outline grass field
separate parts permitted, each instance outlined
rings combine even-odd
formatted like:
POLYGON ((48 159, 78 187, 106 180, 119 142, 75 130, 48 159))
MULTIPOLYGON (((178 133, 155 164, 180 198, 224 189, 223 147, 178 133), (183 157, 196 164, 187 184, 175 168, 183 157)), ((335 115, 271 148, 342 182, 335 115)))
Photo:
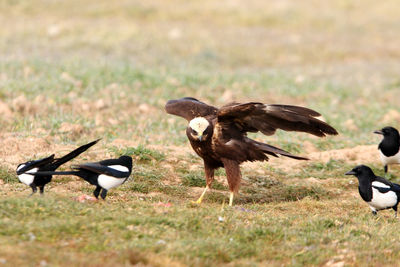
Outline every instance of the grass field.
MULTIPOLYGON (((356 178, 342 175, 357 164, 367 164, 382 176, 383 170, 376 148, 379 138, 371 132, 387 125, 400 127, 399 95, 400 89, 400 5, 394 0, 380 2, 369 0, 242 1, 234 0, 212 1, 153 0, 149 1, 5 0, 0 3, 0 228, 0 266, 226 266, 398 266, 400 255, 400 226, 391 211, 382 211, 374 218, 358 194, 356 178), (325 120, 341 132, 339 136, 319 139, 305 134, 282 132, 270 137, 253 133, 251 137, 311 158, 307 163, 284 158, 274 159, 267 163, 246 163, 242 165, 244 179, 234 207, 227 207, 228 193, 224 170, 218 171, 213 191, 207 194, 201 207, 191 204, 200 194, 205 183, 201 160, 191 150, 185 134, 186 120, 165 114, 163 107, 167 100, 190 95, 218 107, 232 100, 303 105, 319 111, 325 120), (74 199, 83 193, 91 195, 93 188, 75 177, 55 177, 44 195, 27 198, 31 189, 19 182, 14 172, 18 163, 52 154, 61 155, 82 144, 98 138, 103 140, 73 162, 93 161, 125 154, 133 155, 134 167, 131 179, 121 187, 111 190, 106 201, 80 203, 74 199)), ((388 178, 399 183, 400 167, 392 167, 388 178)))

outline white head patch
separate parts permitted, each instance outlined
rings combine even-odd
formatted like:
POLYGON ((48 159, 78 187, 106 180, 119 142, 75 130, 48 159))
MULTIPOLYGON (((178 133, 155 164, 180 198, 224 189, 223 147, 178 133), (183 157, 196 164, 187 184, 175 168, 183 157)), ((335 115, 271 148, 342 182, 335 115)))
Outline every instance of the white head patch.
POLYGON ((189 122, 189 127, 193 129, 195 131, 201 135, 202 135, 205 130, 206 130, 209 125, 209 123, 205 118, 201 117, 197 117, 193 119, 189 122))

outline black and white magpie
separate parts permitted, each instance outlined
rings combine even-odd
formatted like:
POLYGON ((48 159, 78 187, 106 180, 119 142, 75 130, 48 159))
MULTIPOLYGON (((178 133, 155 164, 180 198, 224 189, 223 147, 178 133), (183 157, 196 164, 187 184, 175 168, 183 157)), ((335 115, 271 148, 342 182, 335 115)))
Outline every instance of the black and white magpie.
POLYGON ((97 186, 93 193, 97 199, 100 193, 102 199, 105 199, 108 191, 110 189, 120 185, 127 181, 131 173, 132 169, 132 157, 124 155, 116 159, 109 159, 97 162, 80 164, 71 167, 75 171, 51 172, 37 172, 36 175, 75 175, 83 179, 91 184, 97 186))
POLYGON ((378 147, 380 154, 381 160, 384 165, 384 170, 386 174, 388 171, 388 165, 393 164, 400 164, 400 136, 398 130, 392 127, 388 126, 380 130, 374 131, 374 133, 383 135, 383 138, 378 147))
POLYGON ((352 175, 356 176, 359 182, 359 187, 358 187, 360 195, 365 202, 367 202, 372 211, 375 216, 379 210, 388 209, 392 208, 395 212, 395 216, 397 216, 397 207, 400 200, 400 185, 391 182, 381 177, 375 175, 373 171, 367 166, 363 165, 359 165, 354 168, 350 171, 344 174, 347 175, 352 175))
POLYGON ((32 161, 28 161, 24 163, 19 164, 16 171, 19 181, 31 187, 32 189, 32 195, 37 192, 37 188, 38 186, 42 195, 44 192, 44 186, 51 181, 53 175, 35 175, 35 173, 42 171, 54 171, 63 164, 71 160, 79 155, 98 142, 100 139, 97 140, 82 146, 76 149, 64 156, 60 158, 54 158, 54 154, 48 157, 41 159, 32 161))

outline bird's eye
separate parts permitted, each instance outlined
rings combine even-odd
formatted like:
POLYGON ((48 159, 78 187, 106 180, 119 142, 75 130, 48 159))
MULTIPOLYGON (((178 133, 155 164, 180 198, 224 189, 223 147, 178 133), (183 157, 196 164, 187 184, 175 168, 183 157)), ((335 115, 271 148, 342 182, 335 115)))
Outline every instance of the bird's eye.
POLYGON ((194 135, 198 135, 197 131, 193 130, 194 135))

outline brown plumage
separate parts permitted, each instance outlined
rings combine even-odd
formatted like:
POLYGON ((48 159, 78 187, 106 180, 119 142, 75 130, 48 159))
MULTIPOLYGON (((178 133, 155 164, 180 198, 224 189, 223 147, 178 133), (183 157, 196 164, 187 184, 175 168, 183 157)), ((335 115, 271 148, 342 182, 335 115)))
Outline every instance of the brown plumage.
POLYGON ((321 115, 317 112, 304 107, 285 105, 269 105, 256 102, 244 103, 232 103, 224 106, 219 109, 201 102, 194 98, 186 97, 181 99, 168 101, 165 107, 167 113, 183 117, 189 122, 186 133, 193 149, 204 161, 206 181, 206 188, 196 203, 201 203, 205 193, 214 179, 214 171, 220 167, 225 167, 230 193, 230 205, 232 205, 233 193, 237 192, 240 186, 241 174, 239 164, 245 161, 268 161, 268 155, 276 157, 280 155, 300 160, 306 160, 307 158, 297 156, 276 147, 253 140, 246 136, 246 132, 261 132, 266 135, 273 135, 278 128, 287 131, 295 131, 306 132, 321 137, 328 135, 338 135, 337 131, 326 123, 316 118, 321 115))

